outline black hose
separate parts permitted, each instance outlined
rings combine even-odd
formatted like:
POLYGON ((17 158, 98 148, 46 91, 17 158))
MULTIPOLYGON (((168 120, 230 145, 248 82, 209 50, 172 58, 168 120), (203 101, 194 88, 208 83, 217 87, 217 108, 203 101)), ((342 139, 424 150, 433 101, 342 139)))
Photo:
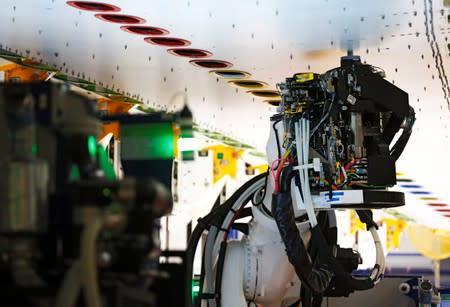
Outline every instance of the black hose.
MULTIPOLYGON (((296 273, 304 285, 310 289, 313 294, 322 294, 327 288, 333 275, 328 265, 331 255, 327 253, 320 255, 319 259, 313 264, 301 237, 295 221, 290 192, 284 193, 274 193, 272 197, 272 212, 278 227, 282 239, 286 248, 286 252, 290 263, 294 266, 296 273)), ((321 231, 317 227, 313 227, 312 232, 321 231)))

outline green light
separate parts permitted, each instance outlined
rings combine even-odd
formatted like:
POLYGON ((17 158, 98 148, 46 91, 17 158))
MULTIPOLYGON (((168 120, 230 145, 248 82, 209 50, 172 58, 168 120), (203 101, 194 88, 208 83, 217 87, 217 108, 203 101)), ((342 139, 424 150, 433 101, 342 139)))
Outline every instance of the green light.
POLYGON ((87 139, 88 145, 88 150, 91 157, 95 157, 97 153, 97 144, 96 137, 92 135, 90 136, 88 136, 88 141, 87 139))
POLYGON ((100 167, 104 172, 107 179, 111 180, 115 180, 116 178, 114 168, 112 164, 109 160, 108 155, 106 151, 103 147, 99 146, 98 148, 99 152, 98 156, 98 160, 100 167))
POLYGON ((200 291, 200 281, 196 279, 193 279, 192 282, 192 298, 193 302, 197 299, 200 291))
POLYGON ((80 180, 80 174, 78 166, 76 164, 72 164, 69 176, 69 180, 73 182, 73 181, 77 181, 80 180))
POLYGON ((121 142, 122 158, 128 160, 164 159, 172 159, 174 156, 174 140, 172 123, 149 123, 145 124, 121 124, 121 134, 122 138, 121 142))
POLYGON ((108 188, 103 188, 102 192, 103 196, 108 197, 111 195, 111 190, 108 188))
POLYGON ((34 144, 32 144, 31 151, 33 155, 36 155, 37 153, 37 146, 34 142, 34 144))

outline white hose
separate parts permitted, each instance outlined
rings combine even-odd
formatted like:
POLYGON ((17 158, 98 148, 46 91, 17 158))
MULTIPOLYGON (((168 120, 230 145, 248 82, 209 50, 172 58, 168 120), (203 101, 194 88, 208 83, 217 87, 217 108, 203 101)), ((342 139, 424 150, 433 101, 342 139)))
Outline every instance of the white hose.
MULTIPOLYGON (((213 277, 214 279, 213 266, 214 259, 213 251, 215 240, 217 237, 217 233, 218 229, 214 226, 211 226, 206 240, 205 247, 205 276, 203 293, 207 293, 213 289, 214 289, 214 284, 213 277)), ((209 307, 216 307, 216 303, 215 299, 208 299, 209 307)))
POLYGON ((75 306, 77 297, 78 297, 80 288, 80 260, 76 260, 72 265, 70 269, 66 272, 64 280, 58 292, 57 297, 55 303, 55 307, 71 307, 75 306))
POLYGON ((101 303, 100 294, 97 277, 96 254, 96 243, 97 237, 102 227, 104 220, 102 217, 97 216, 84 226, 81 241, 81 281, 85 298, 86 307, 101 307, 101 303))
MULTIPOLYGON (((262 178, 256 182, 245 191, 240 196, 233 205, 232 209, 236 211, 248 197, 254 193, 264 184, 266 178, 262 178)), ((234 213, 230 211, 226 216, 221 226, 222 229, 226 229, 231 222, 234 216, 234 213)), ((221 240, 216 240, 213 251, 214 255, 218 255, 219 248, 220 246, 221 240)), ((220 230, 217 236, 217 238, 221 239, 225 233, 225 231, 221 230, 220 230)))
POLYGON ((97 261, 96 246, 98 234, 103 227, 110 228, 115 228, 121 225, 124 221, 124 216, 120 214, 110 214, 106 213, 106 215, 101 214, 95 215, 85 223, 81 239, 81 253, 80 257, 81 261, 81 279, 82 287, 84 288, 85 300, 87 307, 101 307, 100 291, 99 290, 97 274, 97 261))
POLYGON ((373 238, 376 250, 376 266, 378 265, 378 267, 379 268, 375 267, 370 276, 370 277, 374 282, 374 284, 376 284, 380 281, 380 277, 384 274, 385 268, 385 260, 384 253, 381 241, 378 235, 376 228, 373 225, 369 230, 373 238))
MULTIPOLYGON (((205 246, 205 286, 207 291, 212 292, 214 289, 215 276, 213 268, 215 264, 218 253, 223 236, 226 233, 222 230, 218 231, 218 227, 212 226, 208 234, 205 246)), ((232 206, 233 211, 234 209, 236 212, 246 199, 256 192, 263 186, 265 182, 265 178, 261 178, 240 195, 240 196, 232 206)), ((226 216, 221 227, 222 229, 226 229, 231 222, 235 214, 231 210, 226 216)), ((211 307, 216 305, 215 303, 215 299, 208 300, 211 307)))

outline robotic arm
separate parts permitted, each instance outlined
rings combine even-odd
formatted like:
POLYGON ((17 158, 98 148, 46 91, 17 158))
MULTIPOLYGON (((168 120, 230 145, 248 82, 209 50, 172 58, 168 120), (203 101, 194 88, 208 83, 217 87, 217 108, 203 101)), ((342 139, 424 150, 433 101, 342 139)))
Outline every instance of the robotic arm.
MULTIPOLYGON (((200 285, 202 292, 195 304, 205 306, 244 306, 251 302, 260 306, 286 306, 301 298, 303 306, 320 306, 322 296, 347 296, 354 291, 372 288, 380 279, 384 271, 384 255, 370 209, 404 205, 404 194, 385 190, 395 184, 395 163, 407 143, 414 121, 414 110, 409 106, 407 94, 385 80, 379 69, 362 63, 359 57, 343 57, 339 67, 322 74, 300 73, 278 85, 283 99, 272 119, 272 128, 267 149, 270 168, 268 173, 254 178, 242 187, 224 204, 199 221, 188 246, 187 288, 191 285, 192 271, 189 265, 193 258, 197 244, 204 230, 208 229, 200 285), (361 263, 359 254, 349 249, 340 248, 337 244, 334 208, 354 208, 373 236, 377 257, 372 273, 366 279, 356 279, 349 274, 361 263), (234 221, 248 214, 253 216, 240 241, 227 242, 227 232, 234 226, 234 221), (403 126, 403 131, 395 144, 391 145, 395 135, 403 126), (253 205, 245 207, 251 199, 253 205)), ((192 301, 188 293, 185 304, 191 307, 192 301)))

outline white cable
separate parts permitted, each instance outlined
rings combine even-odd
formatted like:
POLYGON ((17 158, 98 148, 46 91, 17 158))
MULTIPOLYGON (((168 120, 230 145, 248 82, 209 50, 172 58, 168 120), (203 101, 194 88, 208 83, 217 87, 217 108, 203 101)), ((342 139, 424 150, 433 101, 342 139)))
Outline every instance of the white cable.
MULTIPOLYGON (((221 230, 219 232, 217 227, 213 226, 209 231, 206 243, 205 258, 205 286, 207 287, 207 291, 211 292, 214 290, 215 274, 213 267, 214 267, 222 239, 225 232, 221 230), (207 262, 206 257, 211 257, 207 262)), ((232 209, 236 211, 243 203, 246 199, 259 190, 265 183, 265 179, 264 177, 257 181, 245 191, 244 191, 232 206, 232 209)), ((231 222, 234 216, 234 213, 230 211, 226 216, 221 226, 222 229, 226 229, 231 222)), ((215 299, 211 299, 207 301, 212 305, 209 306, 215 306, 215 299)))
POLYGON ((306 205, 307 201, 307 192, 306 188, 307 182, 307 178, 305 178, 305 174, 303 166, 305 165, 305 158, 303 146, 304 145, 304 141, 301 137, 303 136, 304 130, 303 122, 301 121, 300 120, 301 126, 302 127, 298 127, 300 126, 297 122, 296 125, 297 128, 295 132, 296 134, 297 152, 298 160, 299 167, 301 166, 303 168, 299 168, 299 172, 300 183, 300 187, 302 191, 303 199, 303 203, 308 216, 310 221, 312 221, 310 217, 314 214, 310 207, 306 205))
POLYGON ((341 167, 341 170, 343 174, 344 178, 344 182, 347 182, 348 176, 347 178, 347 174, 344 167, 341 167))
POLYGON ((303 201, 305 208, 311 227, 315 227, 317 224, 317 219, 314 210, 309 184, 308 172, 308 168, 303 166, 308 163, 309 143, 309 122, 305 119, 300 119, 301 129, 298 121, 294 124, 297 153, 298 167, 300 182, 301 187, 303 196, 303 201))
MULTIPOLYGON (((305 184, 305 189, 307 197, 306 200, 308 206, 309 206, 312 218, 310 221, 311 227, 315 227, 318 224, 314 209, 310 187, 308 172, 308 168, 304 168, 305 184)), ((304 143, 303 147, 304 153, 304 164, 308 164, 309 160, 309 150, 310 130, 309 120, 303 117, 304 132, 303 131, 304 143)))

